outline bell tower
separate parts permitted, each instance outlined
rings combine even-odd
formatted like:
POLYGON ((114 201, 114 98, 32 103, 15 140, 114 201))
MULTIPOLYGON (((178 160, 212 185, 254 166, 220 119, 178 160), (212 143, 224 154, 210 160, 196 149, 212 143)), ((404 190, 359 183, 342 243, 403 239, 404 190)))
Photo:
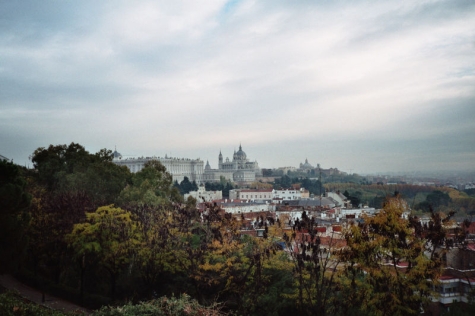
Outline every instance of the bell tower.
POLYGON ((223 157, 220 149, 219 158, 219 162, 218 169, 222 169, 223 157))

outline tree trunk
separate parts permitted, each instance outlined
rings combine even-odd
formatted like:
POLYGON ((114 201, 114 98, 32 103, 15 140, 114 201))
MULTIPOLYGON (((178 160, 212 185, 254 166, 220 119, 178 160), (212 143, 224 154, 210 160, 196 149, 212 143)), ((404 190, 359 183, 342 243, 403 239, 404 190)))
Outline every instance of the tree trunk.
POLYGON ((84 289, 85 271, 85 256, 83 256, 82 259, 80 267, 81 267, 80 278, 80 301, 82 305, 84 302, 84 289))
POLYGON ((110 283, 111 281, 110 288, 110 295, 113 302, 115 300, 116 292, 116 274, 110 272, 110 283))

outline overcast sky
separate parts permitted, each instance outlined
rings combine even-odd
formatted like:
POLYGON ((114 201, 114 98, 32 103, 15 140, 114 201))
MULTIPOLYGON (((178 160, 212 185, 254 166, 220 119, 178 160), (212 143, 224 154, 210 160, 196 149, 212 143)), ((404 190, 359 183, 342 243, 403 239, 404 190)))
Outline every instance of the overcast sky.
POLYGON ((382 171, 475 170, 475 1, 465 1, 261 1, 36 1, 0 1, 0 154, 22 165, 30 164, 28 157, 38 147, 76 142, 95 152, 102 148, 117 149, 123 156, 169 156, 201 159, 217 168, 219 150, 230 159, 240 143, 251 161, 257 160, 261 168, 296 166, 306 159, 325 168, 336 167, 343 171, 363 173, 382 171))

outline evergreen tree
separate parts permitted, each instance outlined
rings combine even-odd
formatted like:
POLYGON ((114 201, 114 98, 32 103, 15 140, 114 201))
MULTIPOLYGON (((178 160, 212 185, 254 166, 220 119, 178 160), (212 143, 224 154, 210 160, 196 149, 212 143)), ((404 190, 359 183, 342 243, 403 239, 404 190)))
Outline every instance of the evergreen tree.
POLYGON ((26 233, 29 223, 30 218, 28 213, 31 201, 31 197, 26 191, 26 182, 20 167, 10 162, 4 160, 0 160, 0 274, 7 272, 12 272, 17 268, 19 263, 23 257, 27 242, 26 233))

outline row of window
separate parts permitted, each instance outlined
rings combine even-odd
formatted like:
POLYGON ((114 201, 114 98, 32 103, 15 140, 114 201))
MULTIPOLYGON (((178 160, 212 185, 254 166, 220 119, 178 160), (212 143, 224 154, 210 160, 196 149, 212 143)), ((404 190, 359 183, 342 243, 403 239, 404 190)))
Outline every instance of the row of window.
POLYGON ((449 285, 448 287, 440 286, 436 287, 436 291, 440 293, 447 294, 455 293, 456 294, 461 292, 462 293, 469 293, 471 292, 471 288, 470 285, 466 284, 462 284, 461 286, 453 285, 449 285))
MULTIPOLYGON (((243 194, 242 198, 253 198, 253 197, 251 194, 250 196, 248 195, 244 196, 243 194)), ((270 196, 264 195, 264 198, 271 198, 270 196)), ((254 195, 254 198, 258 198, 258 195, 254 195)), ((259 195, 259 198, 263 198, 262 195, 259 195)))
MULTIPOLYGON (((190 168, 189 166, 179 165, 177 166, 165 166, 167 170, 168 171, 173 173, 174 172, 185 171, 190 170, 190 168)), ((143 164, 140 164, 136 165, 130 165, 129 167, 132 172, 134 172, 139 171, 143 169, 143 164)))

